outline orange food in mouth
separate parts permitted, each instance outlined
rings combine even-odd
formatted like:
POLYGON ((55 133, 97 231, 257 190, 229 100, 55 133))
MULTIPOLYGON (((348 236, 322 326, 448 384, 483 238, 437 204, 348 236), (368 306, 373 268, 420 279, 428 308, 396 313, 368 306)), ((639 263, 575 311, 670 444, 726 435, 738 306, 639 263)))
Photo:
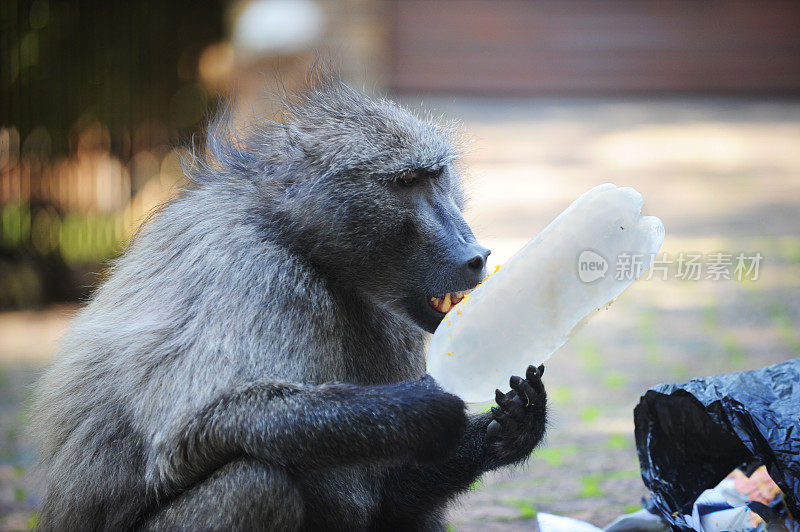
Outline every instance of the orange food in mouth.
POLYGON ((443 297, 429 297, 429 303, 432 308, 442 313, 447 313, 450 309, 461 301, 471 290, 464 291, 446 293, 443 297))

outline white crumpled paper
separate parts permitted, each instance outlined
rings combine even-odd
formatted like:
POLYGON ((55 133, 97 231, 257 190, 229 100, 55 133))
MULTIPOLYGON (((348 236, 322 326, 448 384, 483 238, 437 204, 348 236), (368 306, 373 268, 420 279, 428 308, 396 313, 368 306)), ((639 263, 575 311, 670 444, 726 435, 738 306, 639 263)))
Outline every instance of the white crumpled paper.
POLYGON ((650 266, 663 241, 664 229, 659 218, 641 215, 643 197, 632 188, 603 184, 584 193, 542 231, 447 314, 432 337, 427 360, 427 371, 447 390, 460 396, 469 403, 492 400, 496 388, 505 388, 510 375, 524 375, 529 364, 538 366, 566 341, 573 328, 588 314, 613 300, 650 266))

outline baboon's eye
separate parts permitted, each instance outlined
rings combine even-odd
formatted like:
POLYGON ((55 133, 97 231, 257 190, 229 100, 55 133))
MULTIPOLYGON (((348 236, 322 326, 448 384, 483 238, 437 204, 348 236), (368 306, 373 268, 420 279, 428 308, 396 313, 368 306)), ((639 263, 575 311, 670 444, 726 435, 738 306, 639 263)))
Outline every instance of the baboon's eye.
POLYGON ((417 183, 419 179, 418 173, 415 171, 410 171, 412 172, 407 172, 401 175, 398 180, 398 184, 402 187, 411 187, 417 183))
POLYGON ((397 183, 402 187, 406 188, 414 186, 423 178, 435 178, 442 174, 442 169, 431 170, 427 169, 415 169, 417 170, 406 171, 397 178, 397 183))

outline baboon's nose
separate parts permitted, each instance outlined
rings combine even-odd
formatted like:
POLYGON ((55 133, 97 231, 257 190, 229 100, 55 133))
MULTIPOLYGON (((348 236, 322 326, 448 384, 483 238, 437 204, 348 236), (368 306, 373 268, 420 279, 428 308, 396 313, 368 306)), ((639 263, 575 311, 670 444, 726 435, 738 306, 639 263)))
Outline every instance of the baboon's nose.
POLYGON ((477 244, 473 244, 471 251, 468 256, 470 257, 466 262, 463 268, 468 274, 482 276, 486 263, 486 258, 490 255, 491 251, 477 244))
POLYGON ((490 249, 483 248, 482 246, 475 244, 475 250, 476 254, 466 262, 468 267, 474 270, 482 270, 485 266, 486 260, 491 253, 490 249))

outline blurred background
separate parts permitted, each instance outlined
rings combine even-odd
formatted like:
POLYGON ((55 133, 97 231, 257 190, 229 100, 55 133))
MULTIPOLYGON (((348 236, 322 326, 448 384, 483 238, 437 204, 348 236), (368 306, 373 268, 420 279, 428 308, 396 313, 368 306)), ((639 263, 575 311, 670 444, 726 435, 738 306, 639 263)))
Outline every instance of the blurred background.
POLYGON ((800 338, 800 2, 784 0, 555 0, 495 2, 488 0, 254 0, 84 2, 0 1, 0 531, 33 526, 43 484, 25 428, 28 387, 55 351, 60 334, 145 215, 181 187, 180 151, 193 142, 202 142, 204 122, 224 98, 235 100, 239 120, 276 113, 270 91, 299 86, 311 64, 320 57, 332 59, 350 84, 464 121, 471 148, 466 158, 471 205, 467 215, 480 240, 494 251, 491 259, 500 264, 582 192, 604 181, 633 186, 644 194, 646 212, 663 218, 667 231, 661 270, 638 282, 610 307, 588 322, 550 362, 546 378, 553 404, 549 439, 526 468, 489 475, 455 506, 448 517, 455 530, 534 529, 537 510, 572 516, 604 526, 618 514, 638 508, 643 490, 633 443, 631 410, 648 386, 704 375, 755 368, 799 355, 800 338), (736 275, 736 256, 748 258, 746 275, 736 275), (690 256, 699 267, 688 272, 690 256))

